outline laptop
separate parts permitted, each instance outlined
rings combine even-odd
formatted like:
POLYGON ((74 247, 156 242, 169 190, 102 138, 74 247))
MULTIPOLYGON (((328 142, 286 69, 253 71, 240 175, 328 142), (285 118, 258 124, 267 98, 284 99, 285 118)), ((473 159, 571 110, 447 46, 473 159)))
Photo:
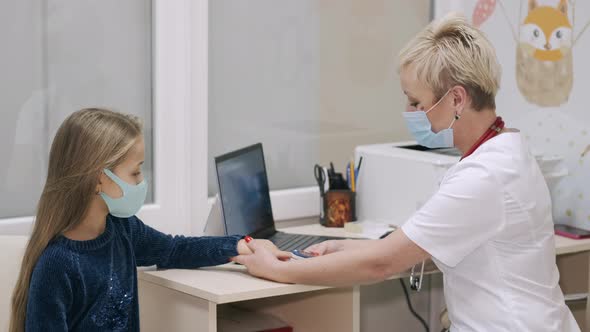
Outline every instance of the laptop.
POLYGON ((302 250, 311 245, 330 239, 342 239, 344 238, 284 233, 276 230, 273 215, 269 191, 269 187, 263 151, 262 144, 258 143, 217 157, 215 159, 221 209, 225 226, 225 234, 242 234, 270 240, 281 250, 290 251, 297 249, 302 250))

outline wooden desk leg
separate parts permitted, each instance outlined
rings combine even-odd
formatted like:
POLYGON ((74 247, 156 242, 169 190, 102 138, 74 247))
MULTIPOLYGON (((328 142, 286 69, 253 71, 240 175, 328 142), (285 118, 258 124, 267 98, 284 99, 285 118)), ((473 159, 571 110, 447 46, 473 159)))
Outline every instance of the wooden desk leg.
POLYGON ((168 331, 180 332, 189 331, 217 332, 217 304, 180 292, 142 280, 138 280, 140 319, 141 331, 155 332, 168 331))

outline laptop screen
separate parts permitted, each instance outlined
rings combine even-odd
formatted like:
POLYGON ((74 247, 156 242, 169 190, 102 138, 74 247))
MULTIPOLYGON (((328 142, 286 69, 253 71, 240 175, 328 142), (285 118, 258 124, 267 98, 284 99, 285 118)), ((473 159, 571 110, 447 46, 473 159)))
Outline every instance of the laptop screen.
POLYGON ((263 230, 269 230, 274 231, 274 222, 269 192, 269 188, 264 159, 262 144, 259 143, 215 158, 219 190, 227 235, 241 234, 246 235, 252 235, 263 230))

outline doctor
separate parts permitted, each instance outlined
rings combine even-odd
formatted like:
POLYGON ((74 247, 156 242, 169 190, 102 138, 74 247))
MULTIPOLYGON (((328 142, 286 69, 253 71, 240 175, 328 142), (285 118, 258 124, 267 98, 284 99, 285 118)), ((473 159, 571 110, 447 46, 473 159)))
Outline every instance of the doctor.
POLYGON ((254 243, 250 245, 253 255, 236 257, 235 261, 245 265, 252 275, 281 282, 339 286, 378 282, 432 257, 444 276, 444 290, 452 331, 579 331, 558 284, 559 274, 556 265, 550 195, 543 177, 521 134, 516 130, 505 128, 502 119, 495 113, 495 97, 500 83, 500 69, 493 47, 483 33, 468 24, 461 16, 448 16, 440 21, 431 23, 400 52, 399 67, 401 85, 409 101, 403 114, 410 130, 420 144, 433 148, 454 146, 464 154, 461 161, 449 169, 442 181, 438 192, 398 230, 381 240, 356 240, 328 241, 306 249, 318 257, 288 262, 281 261, 266 249, 254 243))

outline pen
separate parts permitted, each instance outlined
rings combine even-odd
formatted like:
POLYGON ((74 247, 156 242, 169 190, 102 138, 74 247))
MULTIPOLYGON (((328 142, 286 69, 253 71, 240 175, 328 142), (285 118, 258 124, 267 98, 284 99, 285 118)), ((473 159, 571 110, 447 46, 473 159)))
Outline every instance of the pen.
MULTIPOLYGON (((362 155, 359 159, 359 162, 357 167, 355 171, 355 178, 356 182, 357 182, 358 182, 360 171, 361 166, 362 164, 363 158, 362 155)), ((355 183, 357 184, 359 183, 357 183, 355 183)))
POLYGON ((352 191, 355 192, 355 173, 354 162, 354 158, 352 158, 351 161, 350 166, 351 188, 352 191))

